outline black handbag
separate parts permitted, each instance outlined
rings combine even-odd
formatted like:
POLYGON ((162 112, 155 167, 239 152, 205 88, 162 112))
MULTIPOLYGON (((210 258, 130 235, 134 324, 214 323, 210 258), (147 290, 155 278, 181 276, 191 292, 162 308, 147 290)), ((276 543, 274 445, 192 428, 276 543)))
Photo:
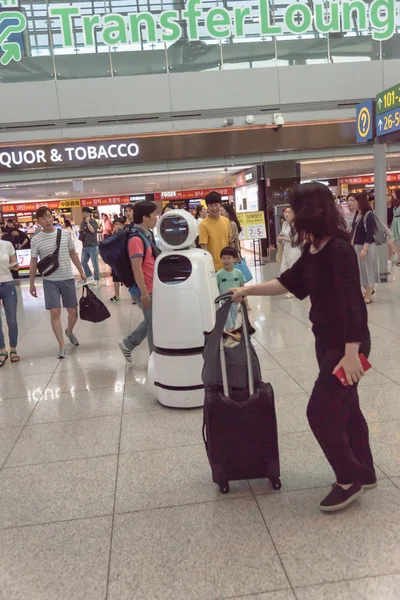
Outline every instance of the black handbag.
POLYGON ((40 274, 45 277, 50 275, 56 271, 59 267, 59 260, 58 258, 61 241, 62 229, 57 229, 56 243, 56 247, 55 251, 51 254, 45 257, 37 263, 37 268, 40 274))
POLYGON ((109 311, 102 301, 98 298, 96 294, 92 292, 87 285, 84 285, 82 291, 82 296, 79 302, 80 316, 81 320, 97 323, 101 322, 107 319, 111 316, 109 311))

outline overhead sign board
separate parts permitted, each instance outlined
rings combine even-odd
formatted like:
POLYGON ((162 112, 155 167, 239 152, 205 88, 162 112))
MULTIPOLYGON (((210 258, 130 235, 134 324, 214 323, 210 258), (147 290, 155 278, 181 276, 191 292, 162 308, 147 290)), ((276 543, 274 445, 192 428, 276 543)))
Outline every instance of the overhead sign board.
POLYGON ((372 98, 366 101, 358 104, 356 108, 356 139, 357 143, 361 143, 369 141, 374 138, 374 129, 375 125, 374 120, 374 102, 372 98))
POLYGON ((195 189, 196 190, 173 190, 155 193, 154 198, 157 201, 163 201, 165 202, 177 200, 204 199, 206 195, 213 191, 220 193, 222 197, 227 196, 231 196, 233 193, 233 187, 227 187, 225 188, 195 189))
MULTIPOLYGON (((146 40, 147 44, 162 43, 172 44, 183 38, 197 41, 201 38, 200 26, 207 37, 219 39, 245 38, 247 34, 253 36, 281 36, 287 34, 300 35, 315 31, 323 34, 353 31, 355 3, 361 30, 371 32, 372 40, 381 41, 389 39, 396 33, 396 4, 394 0, 361 0, 356 3, 351 0, 342 0, 338 2, 289 2, 278 10, 273 0, 258 0, 254 5, 243 8, 232 6, 210 6, 200 0, 187 0, 184 11, 179 7, 173 10, 156 11, 118 12, 101 12, 90 13, 84 5, 48 3, 47 13, 41 16, 57 36, 64 54, 75 47, 77 36, 81 38, 80 45, 95 51, 98 43, 131 51, 132 45, 142 43, 142 30, 146 29, 146 40)), ((6 10, 0 14, 0 57, 0 64, 6 66, 12 61, 20 61, 22 57, 21 46, 11 37, 29 30, 29 22, 24 12, 18 10, 18 0, 2 0, 1 4, 6 10)), ((151 3, 146 3, 146 7, 151 7, 151 3)))
POLYGON ((136 141, 129 139, 113 139, 111 140, 70 142, 38 145, 10 146, 0 146, 0 173, 9 172, 19 170, 47 168, 56 167, 60 168, 67 167, 76 167, 102 164, 119 163, 132 163, 139 159, 140 147, 136 141))
POLYGON ((35 212, 42 206, 47 206, 50 210, 54 210, 66 208, 80 207, 81 203, 80 199, 69 199, 67 200, 62 200, 35 202, 31 202, 7 204, 0 205, 0 209, 4 214, 15 213, 31 213, 35 212))
POLYGON ((378 137, 385 136, 395 132, 400 131, 400 108, 398 108, 381 114, 376 116, 376 128, 378 137))
POLYGON ((376 97, 376 111, 377 115, 382 114, 395 109, 400 108, 400 83, 380 93, 376 97))
MULTIPOLYGON (((341 185, 345 184, 350 185, 370 185, 374 183, 374 175, 363 175, 365 176, 360 176, 341 178, 339 180, 339 184, 341 185)), ((387 173, 387 183, 395 182, 400 181, 400 172, 393 172, 391 173, 387 173)))

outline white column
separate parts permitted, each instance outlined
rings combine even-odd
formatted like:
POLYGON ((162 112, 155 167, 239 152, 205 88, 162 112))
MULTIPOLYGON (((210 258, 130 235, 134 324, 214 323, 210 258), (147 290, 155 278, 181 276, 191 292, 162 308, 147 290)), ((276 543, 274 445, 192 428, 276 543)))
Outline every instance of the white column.
MULTIPOLYGON (((385 143, 378 143, 375 139, 374 148, 374 171, 375 205, 375 213, 382 223, 387 224, 386 179, 386 156, 387 148, 385 143)), ((381 282, 387 282, 389 273, 388 266, 388 249, 387 244, 377 247, 379 257, 380 269, 380 278, 381 282)))

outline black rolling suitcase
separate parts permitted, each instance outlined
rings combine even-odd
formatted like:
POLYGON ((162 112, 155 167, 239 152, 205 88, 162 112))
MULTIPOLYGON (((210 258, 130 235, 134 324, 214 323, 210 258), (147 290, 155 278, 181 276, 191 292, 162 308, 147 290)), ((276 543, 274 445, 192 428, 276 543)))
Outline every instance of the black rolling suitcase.
POLYGON ((212 472, 213 481, 218 484, 222 493, 229 493, 229 481, 246 479, 269 478, 274 489, 281 489, 277 425, 272 385, 261 382, 260 369, 257 356, 250 340, 250 327, 246 306, 242 303, 242 325, 239 331, 241 342, 234 350, 224 348, 223 329, 231 302, 230 296, 224 295, 217 298, 216 303, 228 298, 226 302, 217 312, 216 326, 212 332, 206 336, 204 355, 205 364, 203 375, 206 390, 205 394, 203 436, 212 472), (234 380, 235 388, 230 384, 234 380), (218 368, 220 376, 215 373, 218 368), (215 384, 211 385, 214 378, 215 384))

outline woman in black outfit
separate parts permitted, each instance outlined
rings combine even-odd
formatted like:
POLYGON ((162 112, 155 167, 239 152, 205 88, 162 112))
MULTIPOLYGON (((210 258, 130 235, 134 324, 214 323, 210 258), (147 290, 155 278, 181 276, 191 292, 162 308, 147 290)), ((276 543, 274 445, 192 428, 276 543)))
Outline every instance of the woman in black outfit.
POLYGON ((316 352, 320 371, 308 404, 307 415, 312 430, 336 475, 336 482, 327 497, 319 504, 322 511, 331 512, 345 507, 358 497, 364 489, 370 489, 377 486, 369 440, 368 426, 360 409, 357 386, 364 373, 358 353, 368 356, 370 352, 370 336, 367 323, 367 312, 361 289, 357 257, 351 245, 344 220, 337 208, 329 188, 319 183, 298 185, 292 192, 289 201, 295 215, 294 225, 300 243, 305 242, 303 254, 293 267, 274 280, 266 283, 235 289, 233 299, 240 302, 245 296, 272 296, 292 292, 299 300, 310 296, 311 306, 310 316, 316 341, 316 352), (342 366, 349 385, 345 387, 334 374, 342 366))

